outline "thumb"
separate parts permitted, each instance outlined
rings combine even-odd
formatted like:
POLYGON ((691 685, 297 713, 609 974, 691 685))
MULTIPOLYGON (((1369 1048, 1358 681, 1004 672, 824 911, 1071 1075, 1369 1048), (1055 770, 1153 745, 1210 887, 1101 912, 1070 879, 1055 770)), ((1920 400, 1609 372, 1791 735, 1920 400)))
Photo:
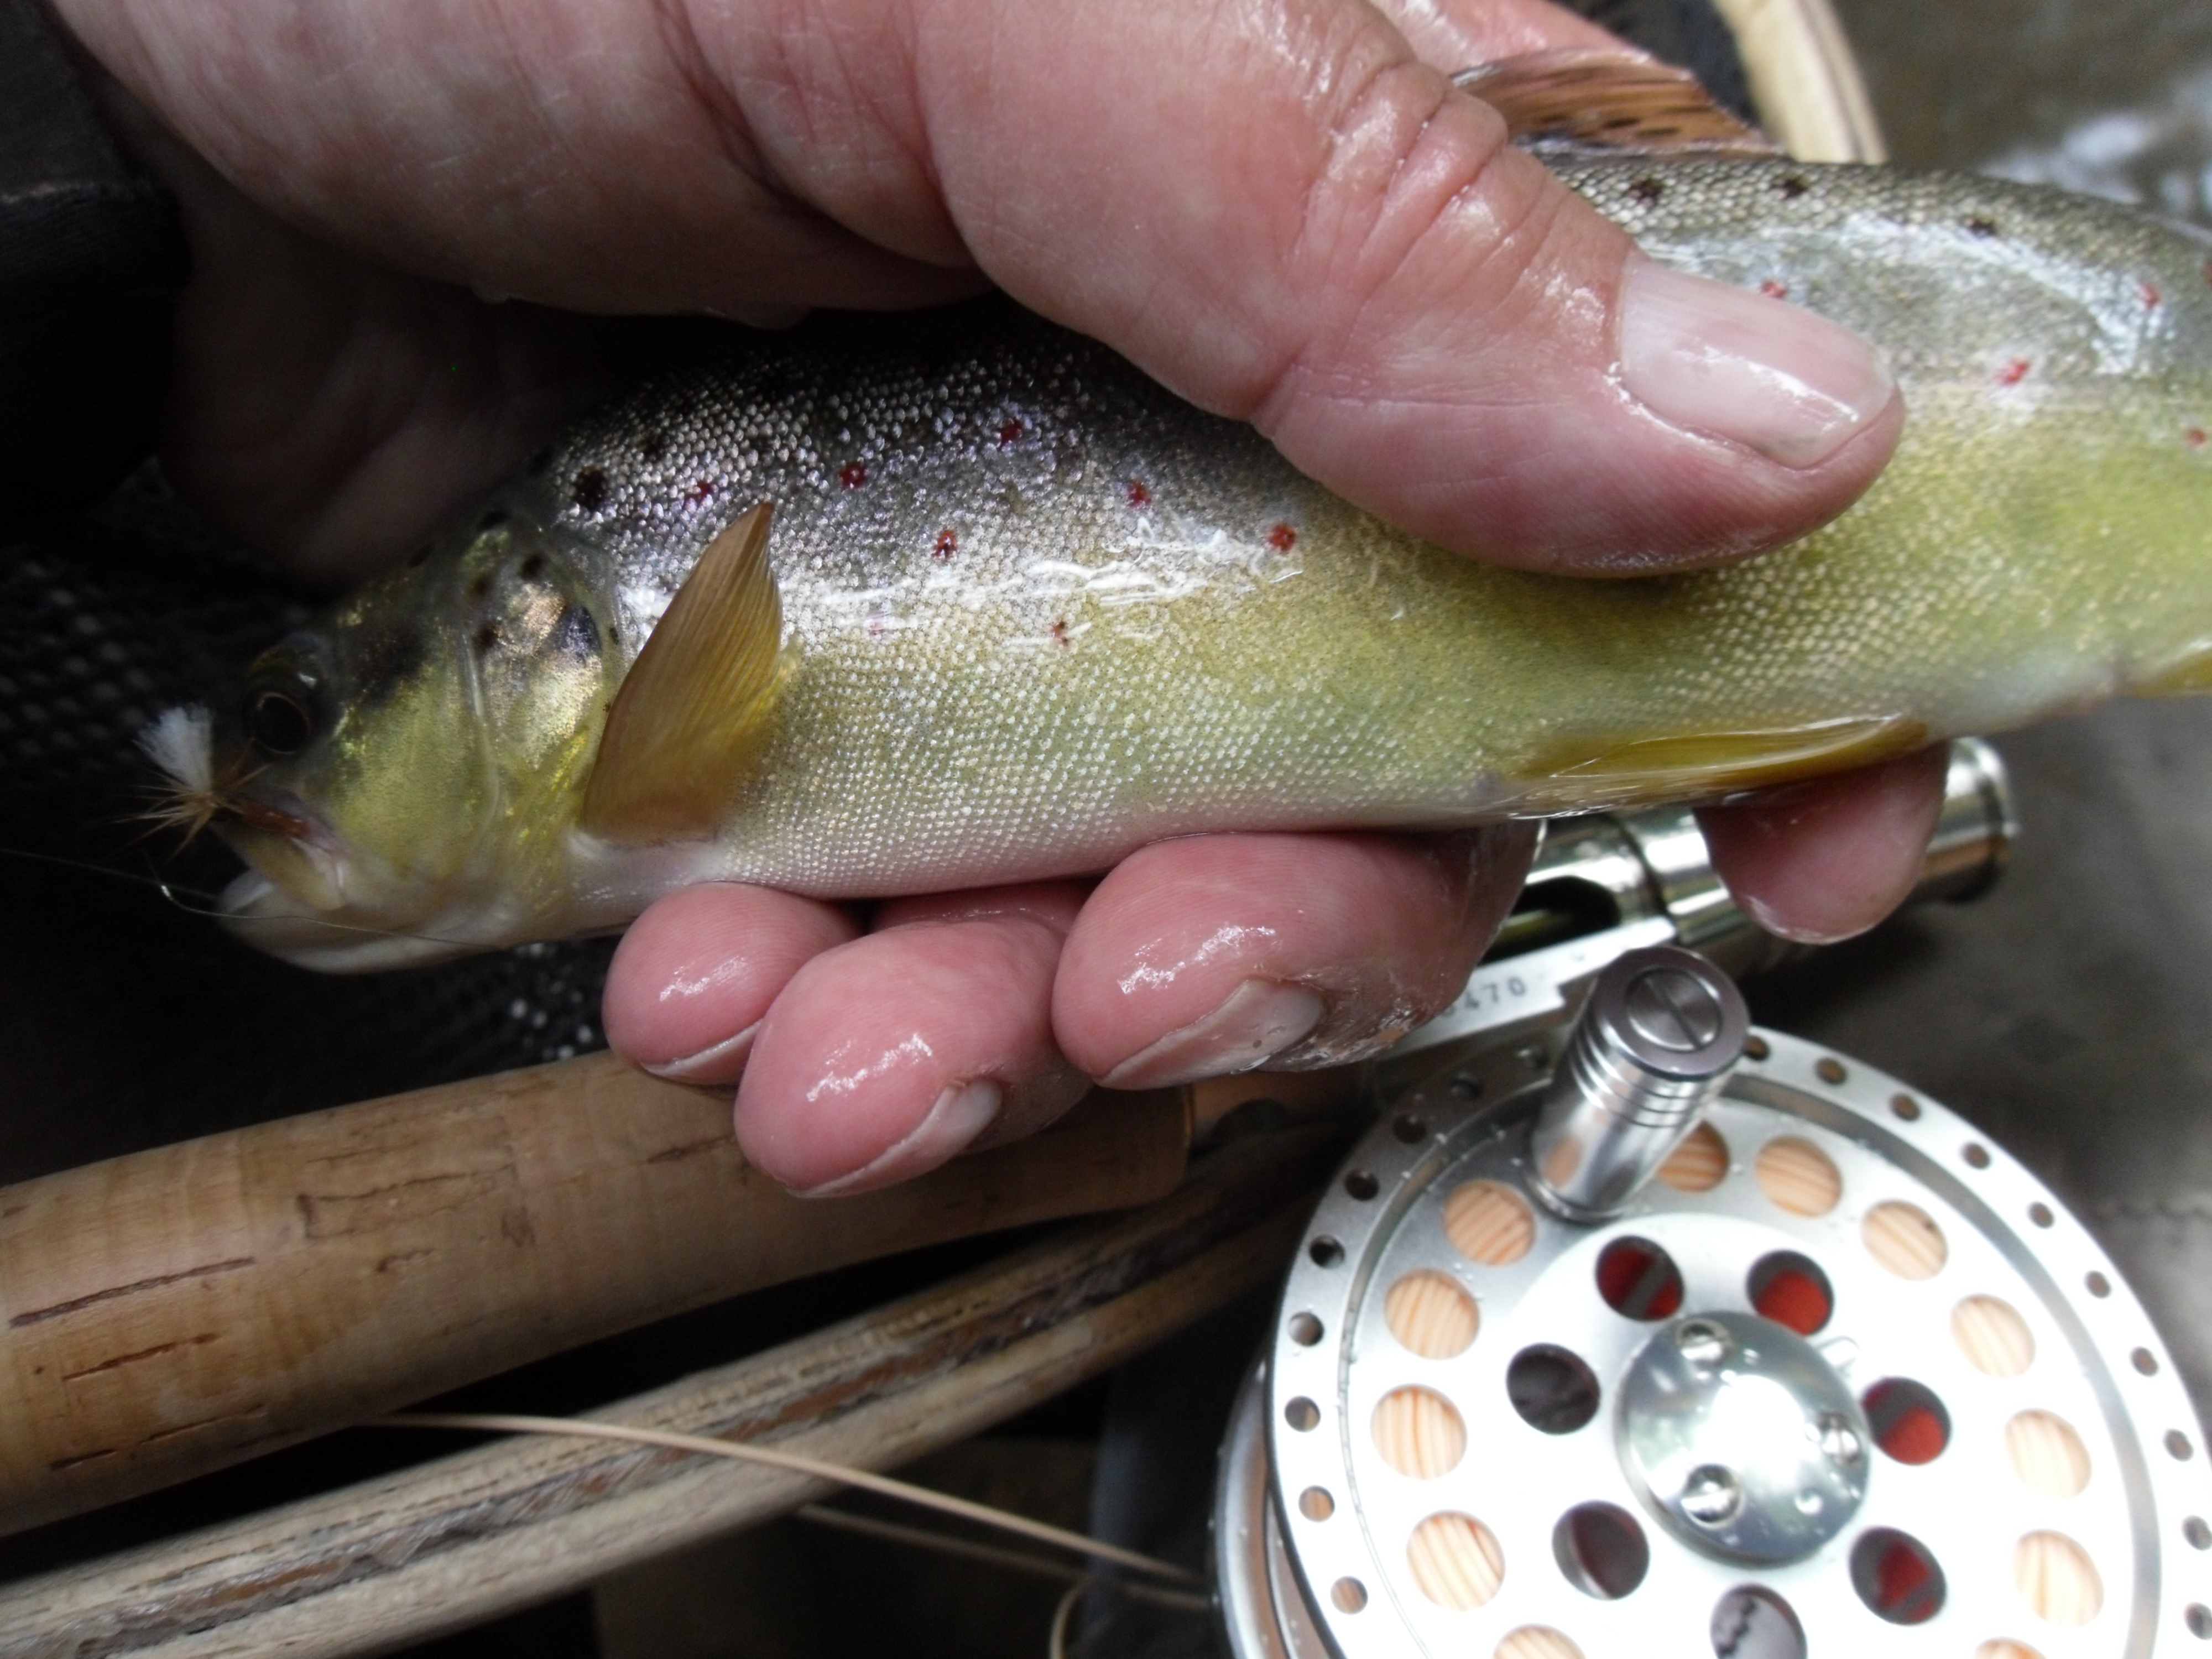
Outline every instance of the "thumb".
POLYGON ((917 109, 951 215, 984 270, 1032 307, 1107 341, 1197 404, 1256 422, 1301 469, 1379 515, 1462 551, 1523 566, 1590 572, 1663 568, 1738 556, 1805 532, 1837 514, 1869 483, 1898 438, 1903 411, 1884 364, 1858 337, 1798 308, 1659 267, 1530 156, 1510 146, 1501 118, 1421 58, 1380 14, 1358 0, 1216 4, 1196 17, 1186 0, 1094 8, 1077 1, 978 0, 939 9, 915 44, 917 109))

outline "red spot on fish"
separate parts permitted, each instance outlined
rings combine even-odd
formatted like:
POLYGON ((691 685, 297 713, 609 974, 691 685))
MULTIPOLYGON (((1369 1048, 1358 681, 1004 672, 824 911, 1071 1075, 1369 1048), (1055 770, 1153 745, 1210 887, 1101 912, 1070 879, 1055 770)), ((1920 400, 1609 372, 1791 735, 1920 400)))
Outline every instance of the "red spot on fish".
POLYGON ((1048 631, 1055 645, 1064 647, 1072 646, 1067 621, 1063 618, 1056 618, 1051 624, 1048 631))
POLYGON ((886 631, 887 626, 884 618, 878 616, 872 616, 867 618, 866 630, 870 638, 880 638, 886 631))
POLYGON ((1287 552, 1296 544, 1297 532, 1287 524, 1277 523, 1269 532, 1267 538, 1269 544, 1279 552, 1287 552))
POLYGON ((932 550, 933 557, 939 561, 949 561, 957 550, 957 541, 954 532, 948 528, 940 530, 935 537, 932 550))
POLYGON ((717 487, 712 480, 702 478, 696 481, 685 493, 684 500, 695 503, 703 502, 714 494, 717 487))
POLYGON ((845 489, 857 489, 867 482, 868 473, 866 465, 858 460, 847 463, 839 469, 838 480, 845 489))
POLYGON ((2027 377, 2033 365, 2027 359, 2013 359, 2001 367, 1995 376, 1997 385, 2007 386, 2015 386, 2027 377))
POLYGON ((2147 308, 2157 308, 2163 300, 2160 291, 2155 284, 2147 280, 2139 281, 2139 291, 2143 303, 2147 308))
POLYGON ((1130 480, 1127 489, 1127 498, 1128 505, 1133 508, 1142 509, 1149 507, 1152 501, 1152 492, 1141 480, 1130 480))
POLYGON ((2185 430, 2183 435, 2185 443, 2191 447, 2197 448, 2204 447, 2208 441, 2208 435, 2206 430, 2201 428, 2191 428, 2185 430))
POLYGON ((997 436, 997 446, 1001 448, 1011 447, 1024 434, 1023 423, 1018 420, 1008 420, 999 429, 997 436))
POLYGON ((1771 278, 1761 281, 1759 290, 1765 296, 1778 300, 1786 299, 1788 293, 1787 286, 1779 281, 1771 278))

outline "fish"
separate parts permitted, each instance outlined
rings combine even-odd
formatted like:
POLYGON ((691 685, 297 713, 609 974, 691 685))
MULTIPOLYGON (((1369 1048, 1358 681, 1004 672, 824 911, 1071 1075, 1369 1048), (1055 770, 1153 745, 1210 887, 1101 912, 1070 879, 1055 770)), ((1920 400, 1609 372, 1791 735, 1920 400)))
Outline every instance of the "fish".
POLYGON ((1896 458, 1862 499, 1832 523, 1766 556, 1718 569, 1594 582, 1474 563, 1376 520, 1302 476, 1253 429, 1186 405, 1100 345, 994 300, 896 318, 823 319, 676 367, 592 413, 408 562, 277 643, 250 669, 234 708, 167 715, 156 742, 180 818, 210 822, 249 866, 223 896, 230 928, 301 965, 351 972, 622 927, 659 894, 699 880, 748 881, 842 901, 1095 872, 1158 838, 1212 830, 1427 830, 1729 794, 2084 708, 2108 697, 2212 690, 2212 246, 2124 206, 1995 179, 1735 152, 1665 154, 1565 152, 1547 157, 1565 181, 1673 268, 1784 296, 1860 331, 1885 352, 1909 409, 1896 458))

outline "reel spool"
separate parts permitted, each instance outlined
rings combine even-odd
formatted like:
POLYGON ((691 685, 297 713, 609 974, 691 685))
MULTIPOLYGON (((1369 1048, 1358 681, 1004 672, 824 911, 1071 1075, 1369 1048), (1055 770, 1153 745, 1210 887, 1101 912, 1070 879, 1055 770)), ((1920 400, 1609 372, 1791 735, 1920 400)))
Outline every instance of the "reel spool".
POLYGON ((1601 974, 1580 1018, 1481 1052, 1401 1098, 1353 1151, 1315 1214, 1286 1284, 1274 1335, 1231 1422, 1216 1514, 1217 1570, 1235 1659, 1778 1659, 1872 1652, 2020 1659, 2182 1654, 2212 1638, 2212 1486, 2185 1389, 2142 1309, 2089 1234, 2029 1172, 1950 1111, 1879 1073, 1784 1035, 1728 1025, 1734 987, 1703 958, 1670 950, 1635 951, 1601 974))

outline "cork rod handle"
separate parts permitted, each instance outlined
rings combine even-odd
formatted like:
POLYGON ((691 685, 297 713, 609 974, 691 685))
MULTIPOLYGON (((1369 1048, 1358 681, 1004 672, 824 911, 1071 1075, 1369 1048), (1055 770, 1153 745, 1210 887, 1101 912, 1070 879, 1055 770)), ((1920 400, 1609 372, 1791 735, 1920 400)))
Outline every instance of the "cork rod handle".
POLYGON ((1091 1096, 1059 1125, 1031 1140, 960 1159, 916 1182, 849 1199, 801 1201, 749 1166, 732 1138, 727 1097, 653 1079, 602 1054, 218 1133, 0 1188, 0 1532, 16 1530, 209 1471, 616 1332, 743 1291, 930 1243, 1151 1200, 1175 1188, 1183 1171, 1190 1105, 1179 1092, 1091 1096))

